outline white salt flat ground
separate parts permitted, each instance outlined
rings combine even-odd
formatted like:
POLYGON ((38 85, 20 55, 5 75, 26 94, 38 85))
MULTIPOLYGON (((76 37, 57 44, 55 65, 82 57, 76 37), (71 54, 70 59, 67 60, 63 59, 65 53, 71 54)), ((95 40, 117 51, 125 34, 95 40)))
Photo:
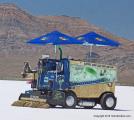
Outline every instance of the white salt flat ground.
POLYGON ((118 100, 117 103, 116 109, 111 111, 109 110, 101 110, 100 106, 99 105, 97 106, 93 109, 67 109, 57 108, 45 109, 33 108, 15 107, 11 106, 12 102, 18 99, 19 94, 24 91, 30 89, 30 87, 26 82, 18 81, 6 81, 0 80, 0 120, 112 120, 110 119, 117 120, 134 120, 134 87, 121 86, 117 86, 116 89, 116 96, 118 100))

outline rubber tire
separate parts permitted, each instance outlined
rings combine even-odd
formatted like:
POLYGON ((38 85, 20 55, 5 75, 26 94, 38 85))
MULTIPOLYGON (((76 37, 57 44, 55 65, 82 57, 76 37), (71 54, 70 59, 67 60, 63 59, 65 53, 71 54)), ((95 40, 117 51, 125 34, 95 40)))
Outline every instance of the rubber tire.
POLYGON ((110 93, 106 93, 101 97, 100 102, 100 104, 102 108, 102 109, 107 110, 113 110, 115 108, 117 100, 116 99, 114 95, 115 94, 110 93), (106 100, 110 97, 112 97, 114 101, 114 103, 112 107, 108 107, 106 103, 106 100))
POLYGON ((65 97, 64 106, 62 107, 69 108, 75 108, 77 104, 77 99, 76 95, 71 92, 67 92, 65 95, 65 97), (69 96, 70 96, 74 98, 74 102, 72 106, 67 105, 66 101, 69 96))

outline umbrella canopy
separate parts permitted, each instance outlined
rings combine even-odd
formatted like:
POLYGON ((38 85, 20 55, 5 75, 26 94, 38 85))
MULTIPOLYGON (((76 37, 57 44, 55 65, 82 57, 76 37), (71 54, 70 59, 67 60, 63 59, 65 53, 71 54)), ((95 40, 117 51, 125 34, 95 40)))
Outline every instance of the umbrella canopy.
POLYGON ((31 40, 26 43, 36 44, 45 45, 47 44, 58 45, 75 44, 83 44, 83 42, 72 37, 64 34, 58 31, 55 31, 51 32, 47 34, 31 40))
POLYGON ((90 32, 88 33, 87 33, 83 35, 77 37, 75 38, 84 42, 83 45, 91 45, 104 46, 108 46, 117 47, 121 44, 118 42, 105 37, 94 32, 90 32))

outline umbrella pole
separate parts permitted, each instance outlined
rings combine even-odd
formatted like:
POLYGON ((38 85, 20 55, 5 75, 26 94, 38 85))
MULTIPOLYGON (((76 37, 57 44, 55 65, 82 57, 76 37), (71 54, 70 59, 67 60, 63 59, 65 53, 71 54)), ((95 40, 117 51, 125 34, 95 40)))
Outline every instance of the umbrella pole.
POLYGON ((56 46, 57 47, 55 44, 55 60, 56 58, 57 50, 56 46))
POLYGON ((91 45, 90 48, 89 57, 90 55, 89 62, 91 62, 92 58, 91 60, 92 52, 92 46, 94 45, 91 45))
MULTIPOLYGON (((56 59, 57 47, 55 44, 55 59, 56 59)), ((56 83, 57 81, 57 62, 56 64, 56 83)))
POLYGON ((62 58, 62 50, 61 46, 58 47, 60 54, 60 61, 62 58))

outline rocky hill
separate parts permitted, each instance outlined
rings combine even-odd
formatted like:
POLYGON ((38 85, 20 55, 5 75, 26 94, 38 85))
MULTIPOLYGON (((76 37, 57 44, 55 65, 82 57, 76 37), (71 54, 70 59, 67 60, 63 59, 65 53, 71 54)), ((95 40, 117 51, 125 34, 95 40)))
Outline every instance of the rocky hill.
MULTIPOLYGON (((63 15, 61 16, 34 16, 19 8, 16 5, 12 4, 0 4, 0 69, 0 79, 18 79, 20 78, 20 74, 23 64, 24 61, 29 61, 33 64, 31 65, 34 66, 41 54, 48 54, 53 55, 53 46, 47 45, 49 46, 38 46, 26 45, 25 42, 30 39, 34 38, 46 33, 54 30, 58 30, 65 33, 70 35, 75 36, 86 33, 87 32, 94 31, 105 36, 118 41, 122 44, 122 46, 118 48, 104 47, 93 47, 93 52, 92 56, 95 58, 97 55, 97 62, 100 62, 110 64, 114 64, 118 66, 119 70, 119 81, 124 84, 134 85, 134 78, 133 80, 134 74, 134 42, 125 39, 120 37, 118 37, 98 27, 87 22, 86 21, 76 17, 71 17, 63 15)), ((74 46, 69 45, 63 47, 64 55, 65 56, 71 56, 75 58, 76 59, 85 59, 88 57, 89 53, 89 47, 80 46, 72 45, 74 46), (76 50, 78 51, 80 52, 76 52, 76 50)))

